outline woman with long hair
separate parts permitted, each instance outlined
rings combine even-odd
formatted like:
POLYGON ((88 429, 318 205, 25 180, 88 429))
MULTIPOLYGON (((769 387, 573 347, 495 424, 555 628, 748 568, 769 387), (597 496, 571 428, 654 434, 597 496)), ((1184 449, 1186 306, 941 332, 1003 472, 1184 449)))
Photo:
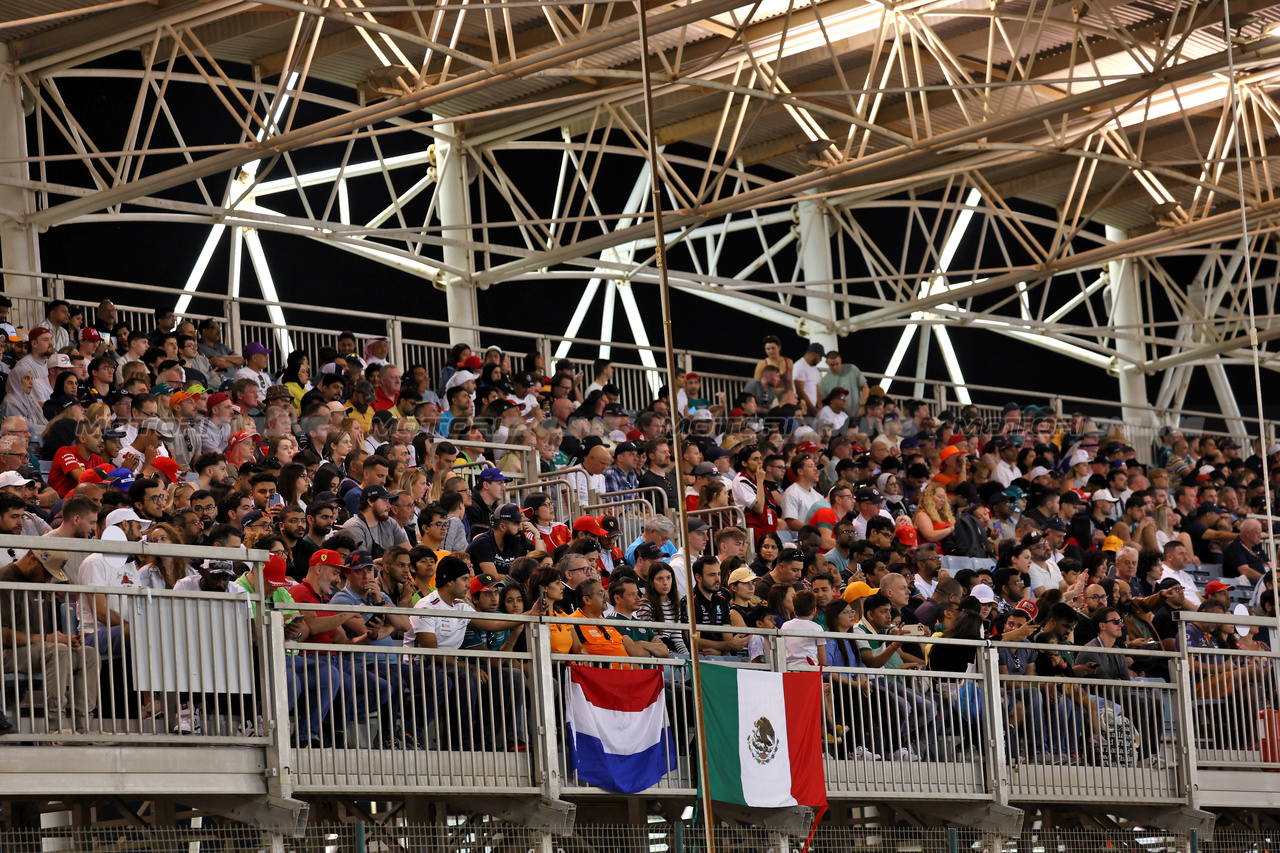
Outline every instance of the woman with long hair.
POLYGON ((428 476, 419 468, 412 468, 403 472, 400 476, 397 489, 406 492, 410 497, 416 509, 420 511, 427 506, 426 495, 429 484, 428 476))
POLYGON ((921 492, 913 523, 917 530, 922 543, 937 543, 941 546, 954 532, 955 518, 944 486, 938 483, 931 483, 921 492))
MULTIPOLYGON (((683 602, 678 597, 673 570, 665 563, 657 563, 650 570, 646 591, 636 611, 635 618, 640 621, 680 624, 685 621, 683 614, 683 602)), ((682 632, 677 629, 662 629, 655 633, 674 654, 690 654, 682 632)))
POLYGON ((267 459, 278 459, 282 466, 288 466, 297 454, 299 450, 298 441, 290 434, 285 434, 272 437, 268 439, 267 459))
POLYGON ((305 466, 295 462, 291 462, 282 467, 278 475, 277 491, 283 499, 285 505, 297 505, 305 510, 308 502, 311 498, 311 487, 312 479, 305 466))
MULTIPOLYGON (((528 592, 534 603, 528 612, 537 615, 553 614, 565 596, 565 585, 560 571, 552 567, 540 567, 529 577, 528 592)), ((561 654, 581 654, 583 645, 570 624, 551 622, 548 624, 551 652, 561 654)))
MULTIPOLYGON (((173 589, 178 580, 199 573, 188 565, 186 559, 181 557, 161 557, 145 555, 137 559, 139 587, 153 589, 173 589)), ((174 527, 167 523, 159 522, 148 528, 144 536, 144 541, 154 544, 173 545, 186 544, 174 527)))
POLYGON ((347 457, 356 448, 356 444, 352 437, 351 433, 344 429, 339 428, 330 432, 325 443, 322 455, 322 460, 331 463, 345 472, 346 468, 344 464, 347 457))
POLYGON ((766 534, 776 533, 779 509, 766 485, 766 470, 763 463, 764 454, 759 444, 749 443, 736 449, 734 459, 735 476, 732 482, 732 492, 734 503, 743 509, 747 525, 757 545, 766 534))
POLYGON ((311 495, 315 500, 323 493, 327 492, 336 500, 338 496, 338 487, 343 476, 342 470, 330 463, 324 463, 317 470, 313 477, 311 495))
POLYGON ((729 503, 728 494, 723 480, 717 479, 703 485, 699 490, 697 509, 711 509, 727 507, 729 503))
POLYGON ((749 566, 756 575, 762 576, 772 571, 782 550, 782 542, 780 536, 775 532, 767 532, 761 535, 756 548, 757 552, 755 560, 749 566))
POLYGON ((774 585, 769 591, 767 602, 769 610, 775 621, 775 627, 780 628, 785 622, 795 618, 793 603, 796 593, 794 587, 789 584, 779 584, 774 585))

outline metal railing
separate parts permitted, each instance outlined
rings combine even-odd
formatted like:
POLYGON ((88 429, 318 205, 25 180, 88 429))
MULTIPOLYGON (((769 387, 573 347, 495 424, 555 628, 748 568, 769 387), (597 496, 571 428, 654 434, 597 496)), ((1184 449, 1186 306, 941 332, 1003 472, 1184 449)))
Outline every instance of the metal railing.
MULTIPOLYGON (((450 328, 461 328, 488 339, 516 343, 512 367, 525 351, 542 353, 551 371, 553 349, 560 344, 592 348, 609 347, 615 358, 615 383, 622 389, 624 407, 641 410, 652 398, 652 378, 666 385, 665 370, 628 362, 644 350, 665 366, 663 348, 482 326, 457 327, 443 320, 380 314, 343 308, 238 297, 201 291, 193 295, 194 303, 205 308, 204 312, 189 308, 182 317, 196 319, 213 316, 227 324, 226 342, 238 352, 247 341, 291 336, 292 347, 307 349, 314 357, 321 345, 335 346, 338 330, 350 329, 361 343, 374 335, 389 338, 392 362, 406 365, 423 362, 436 377, 448 358, 450 328), (265 315, 269 307, 290 313, 292 322, 277 325, 265 315), (317 322, 332 318, 332 326, 322 326, 317 322), (244 312, 257 312, 252 319, 241 317, 244 312), (411 338, 404 337, 404 328, 412 329, 411 338)), ((1233 429, 1220 412, 1129 404, 1035 390, 965 383, 971 393, 1044 405, 1060 417, 1078 409, 1107 427, 1118 424, 1142 461, 1150 461, 1157 429, 1165 425, 1201 431, 1208 419, 1229 432, 1233 429), (1147 412, 1155 424, 1132 424, 1118 419, 1123 407, 1147 412)), ((173 288, 120 281, 14 270, 42 280, 50 298, 61 297, 85 309, 86 323, 92 323, 98 300, 122 292, 139 299, 165 305, 179 296, 173 288)), ((703 378, 702 396, 710 399, 723 390, 730 405, 752 373, 756 358, 684 349, 675 351, 680 372, 696 371, 703 378)), ((890 393, 901 399, 917 389, 934 407, 959 409, 953 381, 897 375, 890 393)), ((46 299, 16 297, 10 320, 29 327, 43 321, 46 299)), ((117 305, 118 319, 144 331, 154 328, 154 308, 117 305)), ((1274 423, 1247 416, 1241 418, 1249 435, 1233 434, 1239 439, 1264 435, 1269 443, 1275 440, 1274 423)), ((1000 406, 989 402, 978 406, 981 415, 996 424, 1004 419, 1000 406)), ((278 371, 286 354, 285 347, 273 346, 271 370, 278 371)), ((884 375, 862 368, 869 383, 883 381, 884 375)), ((575 363, 586 364, 586 359, 574 358, 575 363)))

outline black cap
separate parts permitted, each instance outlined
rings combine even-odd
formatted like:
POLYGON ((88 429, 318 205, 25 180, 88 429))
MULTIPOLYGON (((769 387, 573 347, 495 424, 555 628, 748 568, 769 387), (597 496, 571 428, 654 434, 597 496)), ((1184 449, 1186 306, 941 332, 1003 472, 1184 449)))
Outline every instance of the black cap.
POLYGON ((651 559, 659 559, 662 555, 661 549, 651 543, 645 542, 641 542, 636 548, 634 553, 637 558, 651 559))
POLYGON ((643 452, 643 448, 636 442, 627 441, 618 444, 615 448, 615 456, 625 452, 633 452, 638 453, 643 452))
POLYGON ((1068 490, 1061 495, 1060 502, 1061 504, 1074 505, 1082 505, 1084 500, 1075 492, 1071 490, 1068 490))
POLYGON ((697 517, 688 519, 688 532, 698 532, 706 530, 710 527, 708 524, 697 517))
POLYGON ((533 374, 528 372, 519 372, 511 375, 510 379, 512 383, 528 387, 540 384, 533 374))
POLYGON ((602 410, 604 415, 621 415, 625 414, 623 407, 618 403, 607 403, 602 410))
POLYGON ((362 493, 362 497, 367 501, 372 501, 382 499, 390 499, 391 495, 385 487, 381 485, 373 485, 366 489, 362 493))
POLYGON ((1166 578, 1158 582, 1155 588, 1156 593, 1171 589, 1178 588, 1182 588, 1182 584, 1176 578, 1166 578))
POLYGON ((870 501, 877 503, 884 503, 884 498, 876 488, 872 487, 863 487, 858 490, 855 497, 858 502, 870 501))
POLYGON ((1210 512, 1221 514, 1222 510, 1215 504, 1206 502, 1198 505, 1195 511, 1195 516, 1198 517, 1210 512))
POLYGON ((845 470, 854 469, 858 468, 857 462, 850 458, 840 460, 836 465, 834 470, 838 473, 842 472, 845 470))
POLYGON ((618 519, 612 515, 601 515, 598 520, 600 525, 611 537, 617 535, 620 531, 620 527, 618 519))
POLYGON ((987 500, 987 506, 993 506, 998 503, 1011 501, 1011 497, 1002 491, 998 491, 990 496, 987 500))
POLYGON ((502 521, 508 521, 518 523, 524 521, 523 516, 518 507, 512 503, 507 503, 499 506, 495 512, 493 517, 495 522, 502 521))
POLYGON ((1044 531, 1052 531, 1065 533, 1068 529, 1066 523, 1060 518, 1054 516, 1043 528, 1044 531))
POLYGON ((1021 545, 1026 546, 1034 546, 1044 541, 1044 537, 1042 533, 1036 531, 1032 531, 1023 536, 1021 540, 1021 545))

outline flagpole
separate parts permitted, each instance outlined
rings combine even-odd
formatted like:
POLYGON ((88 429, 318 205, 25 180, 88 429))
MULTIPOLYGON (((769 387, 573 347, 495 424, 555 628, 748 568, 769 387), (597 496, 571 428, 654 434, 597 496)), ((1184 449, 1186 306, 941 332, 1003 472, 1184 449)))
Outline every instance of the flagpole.
MULTIPOLYGON (((654 125, 646 6, 643 0, 638 0, 637 6, 641 51, 641 64, 648 161, 653 199, 656 265, 658 274, 666 361, 667 365, 670 425, 673 444, 678 443, 679 413, 677 405, 676 366, 674 351, 670 297, 663 218, 662 190, 663 186, 656 143, 656 131, 654 125)), ((687 540, 688 518, 678 446, 673 446, 675 486, 680 524, 676 535, 685 554, 686 588, 688 592, 686 607, 690 634, 691 676, 694 699, 694 718, 699 761, 699 776, 707 853, 715 853, 714 822, 710 791, 701 685, 699 638, 691 598, 696 588, 692 568, 695 556, 689 553, 687 540)))

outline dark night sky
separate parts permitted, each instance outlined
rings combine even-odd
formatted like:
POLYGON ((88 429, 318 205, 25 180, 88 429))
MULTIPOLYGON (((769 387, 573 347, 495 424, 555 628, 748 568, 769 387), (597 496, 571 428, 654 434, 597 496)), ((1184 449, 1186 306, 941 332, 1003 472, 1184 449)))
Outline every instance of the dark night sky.
MULTIPOLYGON (((445 295, 419 279, 301 238, 263 231, 262 237, 282 299, 445 320, 445 295)), ((139 224, 90 224, 54 228, 40 237, 44 270, 181 288, 207 234, 206 226, 139 224)), ((1118 399, 1117 383, 1103 372, 1027 344, 978 330, 953 327, 951 335, 969 382, 1038 389, 1044 392, 1118 399)), ((797 358, 804 345, 797 335, 756 317, 677 292, 672 294, 676 347, 756 356, 764 334, 779 334, 787 354, 797 358)), ((482 325, 562 334, 585 282, 500 284, 478 296, 482 325)), ((91 82, 62 81, 61 89, 102 150, 120 148, 137 84, 98 80, 91 82)), ((189 87, 170 101, 190 145, 234 139, 235 127, 206 91, 189 87)), ((899 327, 865 330, 841 341, 845 356, 867 371, 883 371, 900 335, 899 327)), ((517 164, 506 154, 505 167, 517 172, 524 192, 552 194, 559 166, 559 155, 529 153, 517 164)), ((904 223, 902 217, 878 211, 860 219, 892 257, 900 251, 904 223)), ((660 306, 656 286, 640 284, 634 288, 652 342, 661 342, 660 306)), ((728 245, 722 270, 737 269, 761 251, 755 236, 748 235, 728 245)), ((342 146, 333 145, 299 153, 294 160, 299 170, 336 165, 342 146)), ((1255 411, 1252 372, 1246 368, 1227 369, 1246 415, 1255 411)), ((616 189, 619 210, 640 163, 612 164, 606 185, 616 189)), ((1203 371, 1196 371, 1187 406, 1216 410, 1216 400, 1203 371)), ((420 135, 393 134, 379 139, 384 157, 413 150, 426 142, 420 135)), ((385 206, 385 189, 361 197, 352 183, 353 222, 385 206)), ((202 287, 225 293, 228 259, 224 248, 207 271, 202 287)), ((51 163, 49 179, 85 183, 83 167, 51 163)), ((263 203, 284 213, 304 214, 301 203, 282 194, 263 203)), ((601 308, 599 296, 579 335, 599 336, 601 308)), ((148 158, 147 173, 180 164, 177 155, 148 158)), ((947 379, 935 341, 928 370, 930 378, 947 379)), ((246 257, 242 295, 260 296, 246 257)), ((392 177, 397 188, 404 189, 421 174, 403 169, 392 177)), ((304 123, 332 113, 303 106, 295 123, 304 123)), ((975 244, 963 248, 954 265, 961 269, 974 262, 975 244)), ((192 186, 164 193, 169 198, 202 200, 192 186)), ((619 308, 614 325, 619 340, 629 341, 631 335, 619 308)), ((795 255, 786 249, 778 258, 783 275, 789 275, 795 255)), ((72 297, 101 298, 100 290, 72 286, 72 297)), ((313 206, 324 208, 327 190, 317 187, 309 197, 313 206)), ((162 123, 153 146, 175 144, 162 123)), ((978 402, 1001 403, 1007 395, 974 393, 978 402)), ((368 143, 359 143, 352 162, 374 154, 368 143)), ((915 345, 904 361, 903 373, 915 370, 915 345)), ((423 193, 416 209, 419 223, 431 193, 423 193)), ((225 177, 208 180, 212 193, 222 192, 225 177)), ((1149 396, 1154 399, 1161 377, 1148 377, 1149 396)), ((277 162, 270 178, 288 176, 284 162, 277 162)), ((1081 309, 1066 319, 1088 324, 1088 314, 1081 309)), ((573 355, 591 358, 595 351, 580 346, 573 355)), ((130 58, 118 55, 103 63, 118 66, 130 58)), ((193 310, 213 311, 208 301, 193 305, 193 310)), ((291 317, 291 321, 309 325, 314 318, 291 317)), ((472 184, 473 209, 478 201, 478 184, 472 184)), ((33 150, 35 122, 27 122, 33 150)), ((117 301, 137 304, 138 298, 121 296, 117 301)), ((1174 270, 1185 281, 1193 270, 1174 270)), ((46 125, 46 140, 55 137, 46 125)))

